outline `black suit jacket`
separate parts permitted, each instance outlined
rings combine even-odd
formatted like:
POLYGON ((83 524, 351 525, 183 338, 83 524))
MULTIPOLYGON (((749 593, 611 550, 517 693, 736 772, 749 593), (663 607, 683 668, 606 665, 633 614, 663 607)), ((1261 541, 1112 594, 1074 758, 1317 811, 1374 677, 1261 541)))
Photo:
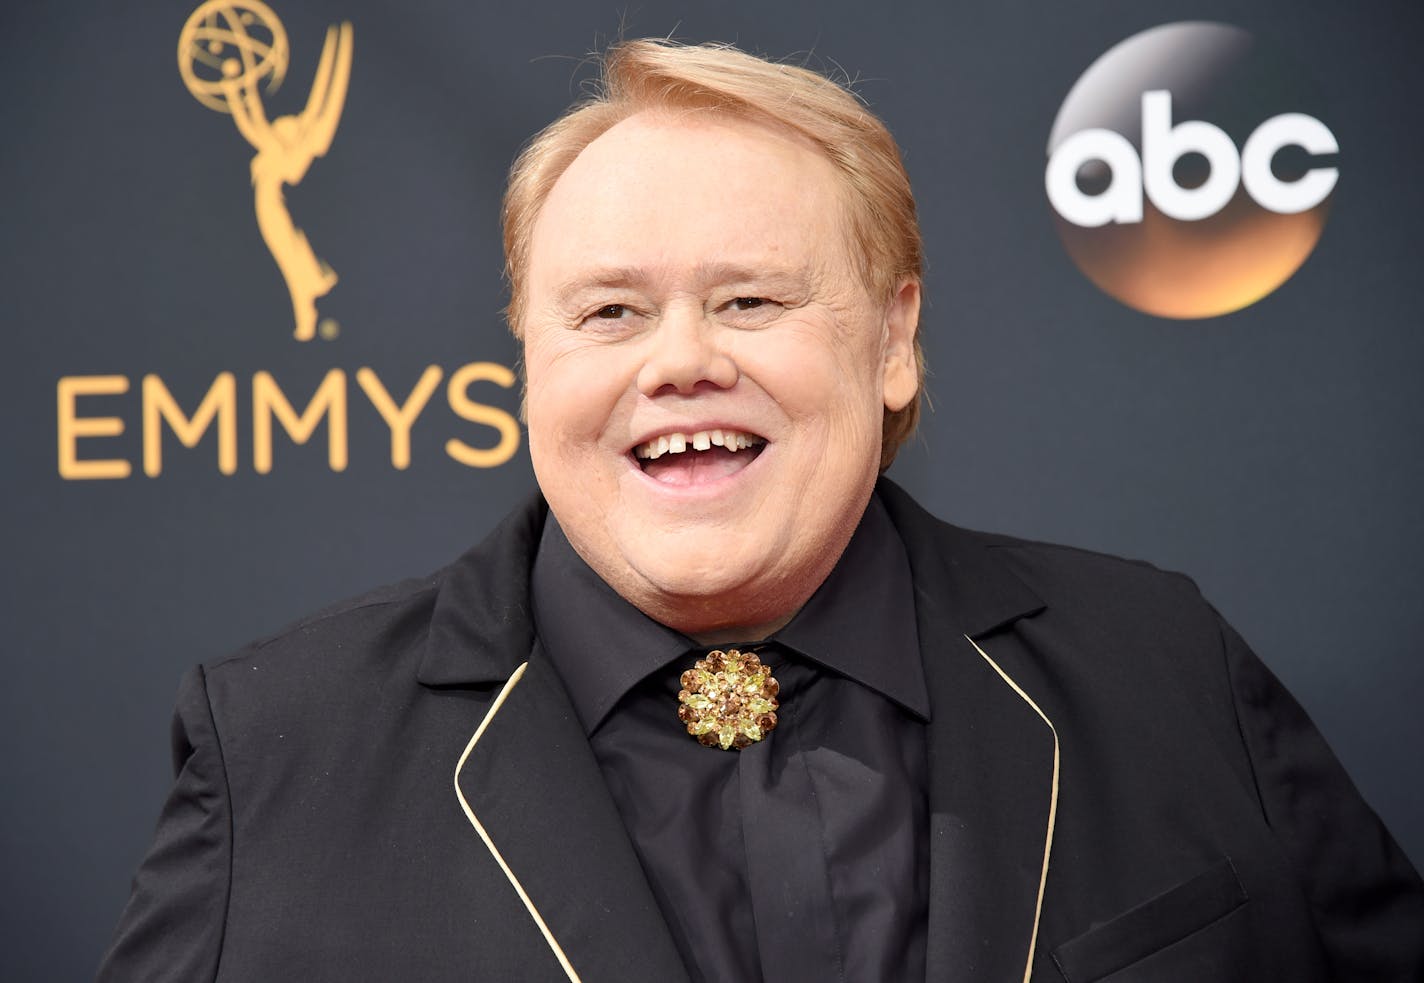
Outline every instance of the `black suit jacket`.
MULTIPOLYGON (((908 548, 932 717, 928 729, 932 831, 928 979, 966 981, 1287 981, 1424 980, 1424 887, 1297 705, 1184 578, 1113 558, 965 531, 936 521, 891 484, 879 489, 908 548)), ((445 571, 340 605, 184 678, 173 729, 177 781, 100 975, 102 980, 488 980, 680 981, 688 979, 573 710, 531 629, 528 578, 546 507, 535 501, 445 571)))

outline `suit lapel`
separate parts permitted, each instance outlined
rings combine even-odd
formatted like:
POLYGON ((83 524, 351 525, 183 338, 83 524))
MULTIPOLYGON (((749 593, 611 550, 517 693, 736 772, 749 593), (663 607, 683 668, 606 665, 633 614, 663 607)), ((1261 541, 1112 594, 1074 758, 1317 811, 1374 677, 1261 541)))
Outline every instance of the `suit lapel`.
POLYGON ((554 955, 549 966, 571 980, 595 981, 646 978, 677 983, 688 978, 562 682, 536 644, 529 609, 529 573, 547 510, 540 499, 505 520, 483 543, 443 572, 418 681, 434 688, 492 687, 497 696, 480 718, 472 720, 450 791, 469 822, 469 836, 478 837, 504 872, 507 883, 488 884, 488 890, 516 892, 554 955))
POLYGON ((467 747, 456 774, 456 793, 474 830, 501 866, 571 980, 651 979, 677 981, 688 977, 574 711, 554 671, 536 647, 529 662, 511 678, 467 747))
POLYGON ((964 636, 944 640, 942 649, 925 660, 933 711, 929 734, 931 838, 930 929, 927 963, 929 980, 968 979, 1008 983, 1027 980, 1036 942, 1041 896, 1049 860, 1058 789, 1058 746, 1050 723, 985 650, 964 636))
POLYGON ((1018 644, 1009 628, 1017 620, 1040 612, 1044 604, 979 538, 936 521, 891 484, 882 481, 880 492, 906 543, 916 584, 916 614, 932 714, 928 730, 931 843, 930 900, 927 978, 1019 983, 1030 978, 1043 887, 1048 871, 1058 790, 1058 741, 1051 723, 1015 678, 1018 644))

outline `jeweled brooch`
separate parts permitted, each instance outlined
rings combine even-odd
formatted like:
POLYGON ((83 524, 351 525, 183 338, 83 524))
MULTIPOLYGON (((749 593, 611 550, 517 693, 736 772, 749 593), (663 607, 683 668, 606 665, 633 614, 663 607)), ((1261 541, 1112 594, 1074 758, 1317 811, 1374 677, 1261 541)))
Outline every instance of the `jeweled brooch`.
POLYGON ((754 652, 712 650, 681 675, 678 717, 685 723, 688 733, 705 746, 739 750, 763 739, 777 724, 779 683, 754 652))

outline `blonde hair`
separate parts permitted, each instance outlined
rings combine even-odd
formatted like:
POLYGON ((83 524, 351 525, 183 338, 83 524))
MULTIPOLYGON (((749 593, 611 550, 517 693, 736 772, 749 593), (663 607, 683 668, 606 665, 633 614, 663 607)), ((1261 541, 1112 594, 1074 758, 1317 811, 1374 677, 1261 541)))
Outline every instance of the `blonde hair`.
MULTIPOLYGON (((622 120, 649 109, 710 110, 790 128, 815 145, 834 164, 842 179, 853 250, 864 284, 872 296, 888 302, 904 281, 922 281, 922 243, 913 196, 897 145, 884 124, 848 89, 815 71, 771 62, 724 45, 686 45, 664 40, 643 39, 616 43, 602 57, 602 81, 594 96, 575 105, 531 140, 512 166, 502 212, 505 265, 512 295, 506 317, 515 337, 522 337, 526 298, 524 280, 534 223, 554 184, 585 147, 622 120)), ((901 410, 884 414, 881 469, 887 468, 918 422, 920 402, 919 393, 901 410)), ((926 367, 917 330, 913 346, 921 390, 926 367)))

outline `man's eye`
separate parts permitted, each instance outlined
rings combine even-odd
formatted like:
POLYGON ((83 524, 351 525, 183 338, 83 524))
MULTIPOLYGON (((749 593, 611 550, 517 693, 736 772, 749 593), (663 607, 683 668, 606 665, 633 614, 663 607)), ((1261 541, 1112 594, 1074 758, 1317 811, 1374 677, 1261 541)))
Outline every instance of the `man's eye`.
POLYGON ((734 309, 742 311, 751 310, 760 307, 766 302, 764 298, 758 297, 740 297, 735 299, 732 303, 734 309))
POLYGON ((598 309, 592 316, 603 319, 618 319, 622 317, 625 311, 624 305, 618 304, 609 304, 598 309))

